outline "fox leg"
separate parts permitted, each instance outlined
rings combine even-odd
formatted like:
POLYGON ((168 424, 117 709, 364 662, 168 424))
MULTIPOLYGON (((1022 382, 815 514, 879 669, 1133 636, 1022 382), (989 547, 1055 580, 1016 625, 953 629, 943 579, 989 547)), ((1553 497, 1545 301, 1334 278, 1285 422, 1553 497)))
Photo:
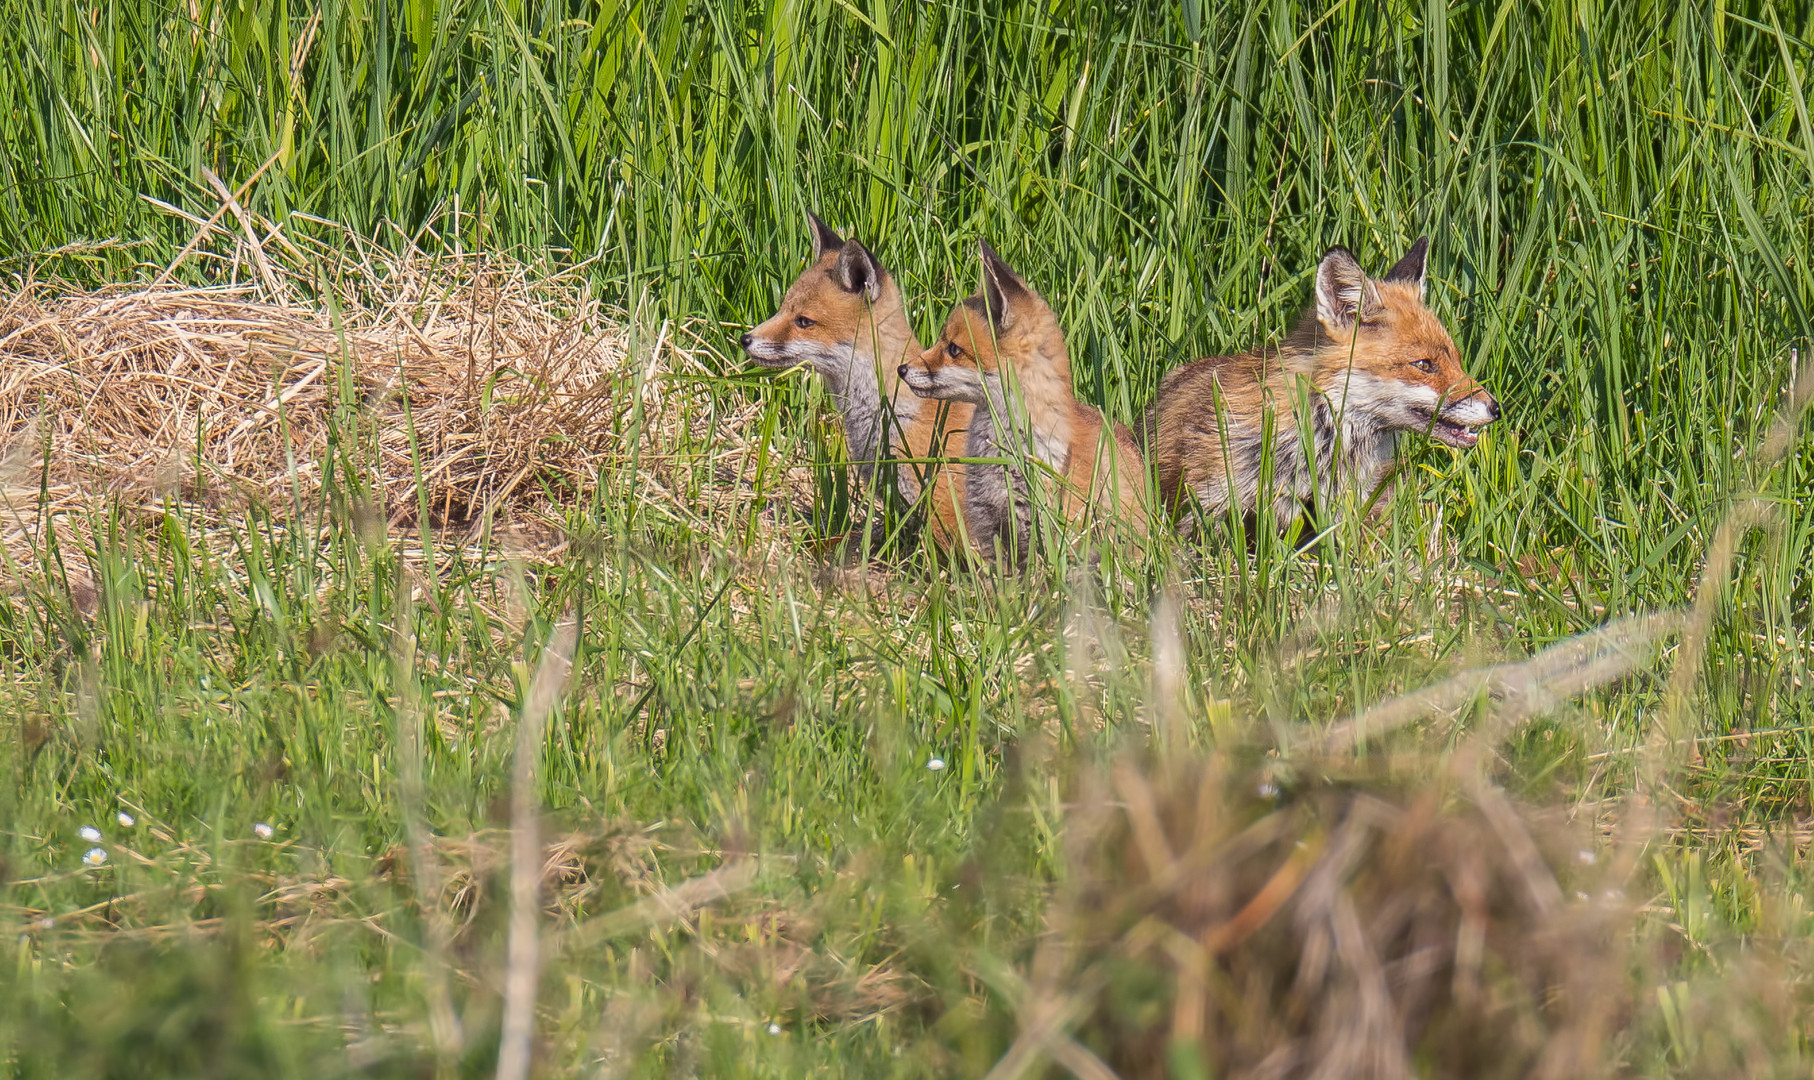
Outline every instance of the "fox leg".
POLYGON ((1010 566, 1021 567, 1025 565, 1031 553, 1032 542, 1032 510, 1027 478, 1020 470, 1004 467, 1005 479, 1010 498, 1009 503, 1010 518, 1003 530, 1005 557, 1010 566))
MULTIPOLYGON (((1018 469, 999 465, 973 466, 966 469, 965 519, 974 543, 983 554, 998 558, 1008 565, 1016 567, 1023 565, 1030 547, 1030 501, 1025 478, 1018 469)), ((971 458, 1000 457, 1003 452, 995 435, 993 421, 979 410, 968 435, 966 453, 971 458)))
MULTIPOLYGON (((1009 513, 1006 470, 1002 467, 971 464, 966 470, 964 510, 966 524, 976 548, 985 555, 993 555, 1005 520, 1009 513)), ((966 455, 972 458, 995 457, 999 452, 994 436, 992 419, 980 413, 974 418, 967 438, 966 455)))

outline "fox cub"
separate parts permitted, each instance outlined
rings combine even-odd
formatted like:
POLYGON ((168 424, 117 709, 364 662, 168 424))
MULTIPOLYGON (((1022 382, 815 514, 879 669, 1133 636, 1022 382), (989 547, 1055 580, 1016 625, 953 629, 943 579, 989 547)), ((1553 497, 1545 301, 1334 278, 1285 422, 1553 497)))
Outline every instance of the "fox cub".
POLYGON ((985 242, 980 245, 983 272, 980 290, 954 307, 934 345, 902 365, 898 374, 917 395, 973 405, 965 454, 969 457, 1013 457, 1017 448, 1051 470, 972 465, 965 476, 965 520, 975 545, 1015 566, 1024 563, 1030 551, 1032 524, 1030 484, 1042 484, 1048 475, 1058 481, 1055 502, 1069 520, 1080 521, 1094 511, 1126 521, 1144 535, 1145 468, 1130 432, 1122 425, 1107 425, 1100 412, 1074 399, 1067 348, 1051 308, 985 242))
MULTIPOLYGON (((775 370, 805 364, 824 379, 838 406, 850 455, 866 488, 872 484, 878 463, 894 459, 954 458, 962 455, 972 410, 968 403, 936 404, 903 392, 899 372, 902 362, 918 355, 921 349, 908 321, 899 287, 879 261, 857 239, 847 241, 809 212, 814 260, 785 293, 779 312, 740 337, 740 345, 756 363, 775 370)), ((934 542, 945 548, 959 542, 963 467, 957 463, 935 467, 903 463, 896 468, 897 486, 909 503, 920 499, 923 475, 933 472, 926 521, 934 542)))
POLYGON ((1186 511, 1192 499, 1209 516, 1234 510, 1251 515, 1268 499, 1280 525, 1294 521, 1314 498, 1333 508, 1344 495, 1370 498, 1392 470, 1399 432, 1422 432, 1447 445, 1465 449, 1478 443, 1479 429, 1499 417, 1498 401, 1465 373, 1450 334, 1424 303, 1427 240, 1425 236, 1379 280, 1367 276, 1348 249, 1333 246, 1323 257, 1315 275, 1315 304, 1281 347, 1243 355, 1198 360, 1167 373, 1140 426, 1145 448, 1153 461, 1163 504, 1172 512, 1186 511), (1269 489, 1260 490, 1269 416, 1273 465, 1269 489), (1310 422, 1307 435, 1298 428, 1303 416, 1310 422))

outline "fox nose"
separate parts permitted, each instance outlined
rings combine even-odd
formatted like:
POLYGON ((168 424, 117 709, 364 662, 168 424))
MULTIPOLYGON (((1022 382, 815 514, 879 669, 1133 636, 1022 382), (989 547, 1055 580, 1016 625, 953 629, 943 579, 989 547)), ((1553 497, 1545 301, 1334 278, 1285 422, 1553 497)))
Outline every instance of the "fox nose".
POLYGON ((1483 395, 1485 398, 1485 406, 1490 420, 1497 420, 1501 413, 1500 405, 1496 398, 1489 393, 1483 395))
POLYGON ((898 369, 898 376, 904 379, 908 376, 909 370, 909 366, 903 362, 898 369))
POLYGON ((749 332, 745 332, 738 339, 741 347, 747 351, 752 341, 752 334, 749 332))

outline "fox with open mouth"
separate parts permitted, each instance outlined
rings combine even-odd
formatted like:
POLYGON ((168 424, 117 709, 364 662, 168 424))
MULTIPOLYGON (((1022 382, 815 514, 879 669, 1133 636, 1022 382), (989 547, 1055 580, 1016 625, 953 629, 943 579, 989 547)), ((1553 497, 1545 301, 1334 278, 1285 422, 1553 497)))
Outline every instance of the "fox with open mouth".
POLYGON ((1250 516, 1268 499, 1279 526, 1291 523, 1314 501, 1336 508, 1340 495, 1372 496, 1392 470, 1400 432, 1421 432, 1444 444, 1466 450, 1478 442, 1480 429, 1500 416, 1499 402, 1463 370, 1459 353, 1441 320, 1424 304, 1427 238, 1418 238, 1407 254, 1380 279, 1367 276, 1352 253, 1339 246, 1327 250, 1315 274, 1315 305, 1281 346, 1247 354, 1199 360, 1168 372, 1138 429, 1154 466, 1163 508, 1184 515, 1183 531, 1190 532, 1192 502, 1210 517, 1234 511, 1250 516), (1272 466, 1269 487, 1262 492, 1263 463, 1270 442, 1272 466))

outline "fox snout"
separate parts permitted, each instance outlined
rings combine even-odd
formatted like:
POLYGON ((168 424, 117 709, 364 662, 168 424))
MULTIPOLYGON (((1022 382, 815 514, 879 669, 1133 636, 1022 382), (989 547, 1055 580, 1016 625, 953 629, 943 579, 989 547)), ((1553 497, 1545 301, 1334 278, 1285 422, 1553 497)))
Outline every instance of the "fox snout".
POLYGON ((1496 398, 1482 386, 1476 385, 1472 390, 1461 396, 1452 399, 1442 411, 1445 417, 1472 426, 1483 426, 1498 419, 1502 410, 1496 398))
POLYGON ((931 358, 940 355, 936 347, 916 359, 910 359, 900 365, 897 373, 909 389, 918 397, 967 402, 978 404, 985 400, 982 381, 975 369, 965 365, 937 362, 931 358))
POLYGON ((787 368, 804 362, 812 364, 816 368, 822 368, 827 359, 826 350, 810 339, 788 335, 785 331, 776 334, 772 325, 774 320, 740 334, 736 341, 748 357, 762 367, 773 369, 787 368))
POLYGON ((900 364, 897 373, 902 381, 917 395, 923 397, 933 397, 940 384, 935 373, 922 362, 910 360, 900 364))
POLYGON ((1427 433, 1438 442, 1461 449, 1471 448, 1478 442, 1481 428, 1497 420, 1501 411, 1499 403, 1484 387, 1476 386, 1473 390, 1449 402, 1429 417, 1427 433))

